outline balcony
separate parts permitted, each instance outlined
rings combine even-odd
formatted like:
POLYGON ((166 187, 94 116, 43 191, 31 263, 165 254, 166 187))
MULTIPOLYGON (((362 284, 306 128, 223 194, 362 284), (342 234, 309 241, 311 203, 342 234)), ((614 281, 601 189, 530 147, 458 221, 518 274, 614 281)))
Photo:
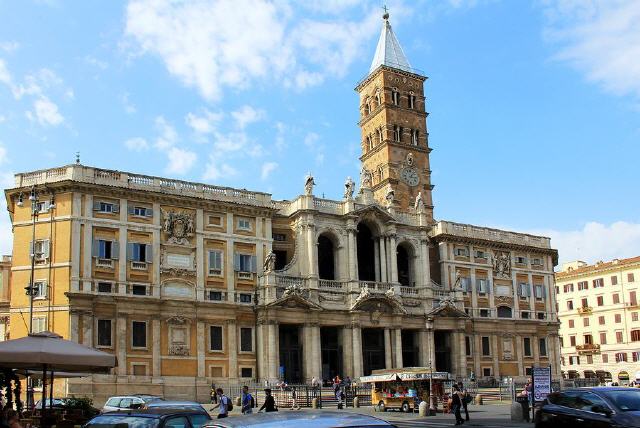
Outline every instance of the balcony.
POLYGON ((593 308, 589 306, 584 306, 586 307, 579 307, 577 310, 578 314, 583 315, 588 315, 592 314, 593 310, 593 308))
POLYGON ((318 284, 320 289, 329 290, 336 290, 338 291, 343 290, 344 283, 340 281, 331 280, 323 279, 319 279, 318 284))
POLYGON ((585 344, 581 345, 576 345, 576 350, 578 354, 582 355, 586 355, 599 354, 600 352, 600 345, 598 344, 585 344))
POLYGON ((132 261, 131 264, 131 269, 134 270, 146 271, 147 269, 147 264, 146 262, 136 261, 132 261))
POLYGON ((626 301, 625 306, 630 309, 635 309, 640 308, 640 302, 634 300, 634 301, 627 302, 626 301))
POLYGON ((112 269, 114 265, 114 263, 112 259, 97 258, 96 261, 96 267, 103 268, 108 268, 112 269))

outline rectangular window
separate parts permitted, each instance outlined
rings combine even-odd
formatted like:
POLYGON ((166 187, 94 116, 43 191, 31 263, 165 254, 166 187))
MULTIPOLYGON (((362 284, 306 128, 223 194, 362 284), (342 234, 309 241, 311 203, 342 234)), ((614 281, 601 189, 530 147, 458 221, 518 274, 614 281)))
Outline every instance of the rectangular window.
POLYGON ((631 341, 636 342, 640 341, 640 330, 632 330, 631 333, 631 341))
POLYGON ((632 321, 638 321, 639 318, 638 313, 639 312, 633 312, 632 315, 632 321))
POLYGON ((146 322, 142 321, 132 321, 132 347, 137 348, 146 348, 147 344, 146 335, 146 322))
POLYGON ((48 286, 46 281, 34 281, 34 299, 46 299, 47 297, 48 286))
POLYGON ((244 254, 236 253, 236 257, 235 270, 239 272, 244 272, 248 273, 256 271, 256 267, 255 256, 248 254, 244 254))
POLYGON ((605 332, 600 332, 600 344, 607 344, 607 333, 605 332))
POLYGON ((575 326, 575 321, 572 319, 571 318, 568 322, 569 328, 574 328, 575 326))
POLYGON ((469 336, 465 336, 465 355, 467 356, 471 356, 471 339, 469 336))
POLYGON ((485 356, 489 356, 491 355, 490 342, 490 338, 486 336, 481 337, 482 349, 482 355, 485 356))
POLYGON ((614 315, 615 323, 621 323, 621 314, 616 314, 614 315))
POLYGON ((587 334, 583 336, 583 343, 586 344, 593 344, 593 340, 592 335, 588 334, 587 334))
POLYGON ((237 228, 241 230, 251 230, 251 221, 247 218, 238 218, 238 223, 237 228))
POLYGON ((485 251, 481 250, 476 250, 475 253, 475 258, 481 258, 483 259, 487 257, 485 251))
POLYGON ((112 291, 112 283, 104 282, 99 282, 97 285, 97 291, 100 293, 111 293, 112 291))
MULTIPOLYGON (((486 279, 482 278, 478 278, 476 281, 477 288, 477 292, 482 294, 486 294, 488 291, 488 282, 486 279)), ((469 281, 470 283, 470 278, 469 281)))
POLYGON ((545 290, 544 285, 538 284, 537 284, 533 287, 535 287, 535 297, 539 299, 543 299, 545 296, 545 290))
POLYGON ((531 292, 530 285, 527 283, 519 283, 518 292, 519 296, 522 297, 529 297, 531 296, 531 292))
POLYGON ((139 217, 152 217, 153 215, 153 210, 150 208, 145 207, 141 206, 137 206, 131 205, 128 210, 129 214, 139 217))
POLYGON ((222 326, 210 326, 210 351, 222 351, 223 349, 222 326))
POLYGON ((527 337, 526 336, 523 340, 524 354, 524 356, 529 357, 532 355, 531 350, 531 339, 527 337))
POLYGON ((531 376, 532 372, 532 368, 530 367, 526 367, 525 370, 525 375, 527 376, 531 376))
POLYGON ((625 352, 615 353, 615 358, 617 363, 622 362, 627 362, 627 353, 625 352))
POLYGON ((220 227, 222 224, 222 216, 218 215, 210 215, 209 214, 207 224, 208 222, 208 226, 220 227))
POLYGON ((98 319, 97 324, 97 346, 112 347, 112 321, 105 319, 98 319))
POLYGON ((150 261, 149 255, 150 251, 150 245, 141 243, 129 243, 129 260, 136 262, 141 262, 145 263, 150 261))
POLYGON ((587 298, 583 298, 582 300, 581 298, 581 306, 582 308, 586 308, 590 306, 588 304, 588 300, 587 298))
POLYGON ((623 343, 623 335, 622 331, 616 331, 616 342, 619 343, 623 343))
POLYGON ((602 278, 598 278, 593 280, 593 288, 595 288, 604 287, 604 279, 602 278))
POLYGON ((598 321, 599 319, 599 325, 604 325, 605 323, 605 316, 599 316, 598 321))
POLYGON ((608 354, 602 354, 602 362, 604 363, 608 363, 608 354))
POLYGON ((576 345, 576 337, 574 336, 570 336, 570 346, 575 347, 576 345))
POLYGON ((583 318, 583 325, 584 327, 588 327, 589 325, 589 318, 583 318))
POLYGON ((583 290, 587 290, 588 288, 588 282, 586 281, 581 281, 579 282, 578 283, 578 289, 579 291, 583 290))
POLYGON ((34 257, 37 262, 46 262, 50 257, 50 240, 46 239, 44 240, 36 240, 34 244, 33 240, 30 244, 30 257, 34 257))
POLYGON ((132 374, 135 376, 146 376, 147 374, 147 368, 146 364, 132 364, 132 374))
POLYGON ((636 291, 631 291, 629 294, 629 301, 630 305, 637 305, 637 296, 636 291))
POLYGON ((537 315, 537 319, 539 320, 543 320, 547 317, 546 316, 544 312, 538 312, 537 315))
POLYGON ((143 284, 133 284, 131 287, 131 294, 133 295, 142 296, 146 296, 147 294, 147 286, 143 284))
POLYGON ((530 319, 530 312, 528 311, 522 311, 521 316, 522 319, 530 319))
POLYGON ((95 206, 94 205, 94 210, 95 210, 102 213, 114 213, 118 211, 115 208, 115 204, 107 202, 97 202, 95 206))
POLYGON ((490 314, 488 309, 480 309, 480 317, 489 317, 489 313, 490 314))
POLYGON ((565 284, 564 287, 564 291, 565 293, 572 292, 574 291, 573 286, 573 284, 565 284))
POLYGON ((286 240, 286 234, 280 233, 273 233, 273 240, 276 241, 281 242, 285 242, 286 240))
POLYGON ((587 364, 593 364, 593 357, 592 355, 588 355, 587 354, 586 359, 587 364))
POLYGON ((544 338, 540 338, 539 341, 539 352, 541 356, 547 356, 547 352, 546 339, 544 338))
POLYGON ((467 257, 468 255, 468 250, 465 248, 455 248, 454 252, 455 254, 455 256, 462 257, 467 257))
POLYGON ((636 351, 632 351, 632 358, 633 362, 638 362, 640 358, 640 352, 636 351))
POLYGON ((223 254, 222 250, 210 250, 209 253, 209 276, 221 276, 223 271, 223 254))
POLYGON ((253 352, 253 345, 252 328, 240 328, 240 352, 253 352))
POLYGON ((518 264, 526 264, 527 262, 527 258, 522 256, 516 256, 515 259, 515 263, 518 264))
POLYGON ((491 368, 483 368, 483 376, 486 377, 490 377, 491 375, 491 368))
POLYGON ((618 293, 614 293, 616 294, 613 294, 613 303, 615 304, 619 304, 620 302, 619 294, 618 293))
POLYGON ((574 309, 573 305, 573 301, 569 300, 567 302, 567 308, 568 310, 572 310, 574 309))
POLYGON ((244 378, 252 378, 253 376, 253 370, 252 368, 242 367, 241 370, 241 377, 244 378))
POLYGON ((113 249, 114 245, 113 241, 100 239, 97 242, 97 252, 96 257, 103 259, 113 259, 114 253, 113 249))
POLYGON ((628 282, 634 282, 634 273, 628 273, 628 282))
POLYGON ((222 301, 222 292, 220 291, 208 291, 207 297, 208 295, 208 300, 213 301, 222 301))
POLYGON ((542 266, 543 264, 542 259, 540 258, 533 258, 532 261, 532 265, 535 266, 542 266))
POLYGON ((33 317, 33 333, 39 333, 48 330, 47 323, 47 318, 45 317, 33 317))
POLYGON ((613 285, 617 285, 617 276, 611 276, 611 284, 613 285))
POLYGON ((604 297, 602 296, 597 296, 597 306, 603 306, 604 304, 604 297))
POLYGON ((252 295, 247 293, 240 293, 239 296, 239 302, 242 303, 251 303, 252 301, 252 295))

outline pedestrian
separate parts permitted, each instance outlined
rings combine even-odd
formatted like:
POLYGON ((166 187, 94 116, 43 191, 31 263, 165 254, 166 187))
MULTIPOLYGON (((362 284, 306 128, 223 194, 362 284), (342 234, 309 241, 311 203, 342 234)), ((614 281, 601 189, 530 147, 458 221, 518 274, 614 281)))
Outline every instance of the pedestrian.
POLYGON ((311 381, 312 394, 315 399, 318 395, 319 383, 318 379, 314 376, 311 381))
POLYGON ((210 396, 211 404, 217 404, 217 397, 215 385, 216 384, 212 384, 210 392, 210 396))
POLYGON ((451 409, 455 416, 456 420, 455 425, 460 425, 464 423, 464 419, 462 419, 461 414, 462 401, 463 397, 458 385, 454 384, 453 389, 451 400, 451 409))
POLYGON ((241 412, 243 414, 252 414, 253 410, 252 410, 255 405, 254 398, 249 392, 248 386, 243 386, 242 390, 241 403, 242 403, 241 412))
POLYGON ((348 375, 345 380, 345 384, 347 388, 351 388, 352 384, 352 381, 350 377, 348 375))
POLYGON ((342 409, 343 407, 343 401, 345 396, 344 393, 343 388, 341 388, 339 384, 336 384, 335 389, 335 395, 337 403, 337 409, 342 409))
POLYGON ((297 392, 296 387, 292 387, 292 395, 291 393, 292 401, 291 410, 300 410, 300 407, 297 402, 297 392))
POLYGON ((271 393, 271 389, 269 388, 264 389, 265 395, 265 400, 258 412, 260 412, 263 410, 266 412, 271 412, 278 411, 277 407, 276 407, 274 398, 271 393))
POLYGON ((462 399, 462 408, 464 409, 465 415, 465 420, 467 421, 471 420, 469 418, 468 405, 471 401, 471 397, 468 391, 464 386, 463 382, 461 381, 457 383, 460 390, 462 393, 463 398, 462 399))
POLYGON ((216 388, 217 401, 217 405, 216 403, 211 410, 218 408, 219 412, 217 418, 224 418, 228 417, 228 413, 233 407, 233 406, 229 398, 223 392, 223 388, 216 388))

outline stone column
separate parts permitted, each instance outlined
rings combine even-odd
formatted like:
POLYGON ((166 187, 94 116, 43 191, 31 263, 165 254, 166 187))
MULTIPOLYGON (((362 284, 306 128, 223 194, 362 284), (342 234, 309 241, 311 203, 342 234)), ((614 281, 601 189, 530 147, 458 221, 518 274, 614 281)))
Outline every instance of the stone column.
POLYGON ((92 253, 93 247, 93 236, 92 234, 93 228, 91 223, 87 222, 82 226, 83 234, 82 238, 83 242, 83 253, 82 257, 83 261, 82 266, 82 284, 81 288, 85 291, 91 291, 92 265, 93 257, 92 253))
MULTIPOLYGON (((515 319, 520 319, 521 317, 519 301, 518 289, 518 285, 516 273, 513 269, 512 272, 512 279, 511 277, 512 282, 513 292, 514 306, 513 310, 514 310, 515 319)), ((513 267, 513 260, 511 260, 511 264, 513 267)))
POLYGON ((422 329, 418 331, 419 356, 419 363, 421 367, 427 367, 429 363, 429 351, 428 334, 426 329, 422 329))
POLYGON ((356 240, 355 236, 356 230, 355 228, 351 228, 347 230, 348 234, 349 259, 349 280, 354 281, 358 280, 357 269, 357 261, 356 244, 356 240))
POLYGON ((423 274, 421 282, 417 284, 424 286, 431 284, 430 271, 429 242, 428 239, 424 238, 426 239, 421 239, 420 243, 421 253, 421 262, 423 266, 423 274))
POLYGON ((278 332, 278 325, 275 321, 271 321, 268 325, 268 378, 272 381, 278 379, 279 373, 279 346, 277 338, 278 332))
MULTIPOLYGON (((205 360, 205 345, 206 341, 205 332, 205 324, 201 321, 197 321, 196 327, 197 333, 197 376, 201 379, 206 377, 205 360)), ((154 321, 154 330, 155 328, 155 319, 154 321)), ((159 322, 158 327, 159 329, 159 322)))
POLYGON ((523 366, 524 349, 522 336, 518 335, 515 338, 515 347, 513 355, 517 360, 518 371, 518 375, 521 376, 525 375, 525 372, 523 366))
POLYGON ((474 362, 474 368, 476 379, 482 376, 482 366, 481 368, 482 350, 481 335, 476 334, 473 341, 474 345, 472 350, 474 362))
POLYGON ((227 327, 228 360, 228 375, 229 379, 236 379, 238 376, 238 363, 237 359, 238 351, 237 342, 237 338, 236 319, 230 319, 226 321, 227 327))
MULTIPOLYGON (((312 223, 308 223, 306 227, 307 236, 308 254, 307 260, 308 268, 308 272, 309 276, 317 276, 317 242, 315 238, 315 228, 312 223)), ((309 220, 313 222, 313 219, 309 220)))
POLYGON ((257 321, 256 334, 256 363, 257 371, 256 378, 259 382, 267 378, 265 371, 265 361, 267 357, 267 354, 264 349, 265 345, 264 339, 266 336, 264 320, 259 318, 257 321))
POLYGON ((382 281, 381 276, 381 265, 380 260, 379 243, 379 239, 377 238, 373 238, 374 256, 375 277, 375 281, 379 282, 382 281))
POLYGON ((532 336, 531 339, 531 345, 534 363, 535 367, 540 365, 540 360, 539 345, 538 336, 532 336))
MULTIPOLYGON (((125 226, 120 226, 118 236, 119 243, 118 278, 119 283, 125 283, 127 280, 127 268, 128 264, 127 255, 127 246, 128 242, 127 227, 125 226)), ((127 208, 125 203, 124 207, 125 213, 127 208)), ((123 210, 122 203, 120 209, 123 210)), ((120 200, 125 201, 127 200, 120 200)))
POLYGON ((389 369, 393 368, 392 359, 392 349, 391 342, 390 329, 388 328, 384 328, 384 341, 385 363, 385 369, 389 369))
POLYGON ((310 382, 310 381, 314 375, 314 369, 313 365, 314 357, 313 353, 314 353, 312 342, 312 328, 310 323, 305 323, 302 327, 302 334, 303 356, 303 373, 305 378, 305 382, 310 382))
POLYGON ((496 335, 492 335, 491 337, 490 335, 491 345, 491 349, 493 361, 493 375, 497 377, 501 375, 499 371, 499 364, 500 356, 498 350, 498 336, 496 335))
POLYGON ((311 341, 313 354, 312 355, 312 376, 314 376, 318 379, 322 379, 322 360, 321 343, 320 326, 316 323, 310 325, 311 335, 311 341))
MULTIPOLYGON (((477 304, 478 296, 477 291, 476 280, 475 269, 471 267, 470 271, 471 293, 471 304, 473 309, 478 308, 478 302, 477 304)), ((492 285, 487 277, 487 287, 492 286, 492 285)), ((489 295, 493 295, 495 293, 490 293, 488 289, 489 295)))
POLYGON ((387 266, 386 245, 386 238, 381 237, 378 239, 379 249, 379 254, 381 273, 381 277, 380 282, 388 282, 387 266))
POLYGON ((127 324, 128 320, 126 315, 120 313, 117 318, 116 325, 116 336, 115 334, 117 345, 116 350, 118 366, 117 367, 117 373, 119 376, 123 376, 127 375, 127 324))
POLYGON ((162 231, 161 226, 161 217, 160 204, 154 201, 153 206, 153 220, 154 229, 152 235, 152 270, 153 274, 151 278, 153 286, 152 293, 154 297, 160 297, 161 292, 160 277, 161 253, 161 235, 162 231))
POLYGON ((434 372, 436 369, 435 346, 433 322, 432 320, 427 320, 426 325, 427 331, 426 329, 429 356, 428 354, 427 362, 431 362, 434 372))
POLYGON ((402 332, 401 328, 395 328, 394 333, 395 363, 395 368, 403 368, 402 343, 402 332))
POLYGON ((353 339, 352 330, 350 326, 346 326, 341 329, 341 337, 343 352, 343 369, 345 376, 350 376, 353 378, 355 377, 354 373, 353 362, 353 339))
POLYGON ((79 316, 77 312, 75 311, 71 311, 70 314, 69 336, 69 340, 78 343, 79 339, 79 316))
POLYGON ((532 275, 533 274, 529 273, 527 281, 528 281, 531 293, 531 295, 529 298, 529 308, 531 312, 531 317, 535 319, 537 317, 535 309, 535 301, 536 303, 535 293, 532 275))
POLYGON ((388 252, 390 253, 391 265, 391 282, 396 283, 398 282, 397 259, 397 254, 396 235, 392 233, 389 238, 389 245, 388 252))
POLYGON ((88 347, 93 347, 93 317, 89 311, 83 313, 82 319, 83 333, 83 339, 82 344, 88 347))
MULTIPOLYGON (((226 299, 230 302, 235 302, 235 281, 234 258, 234 240, 229 237, 226 241, 226 251, 224 263, 224 274, 226 279, 228 298, 226 299)), ((234 228, 234 221, 232 213, 227 213, 227 234, 232 236, 234 228)))
POLYGON ((161 352, 161 324, 160 319, 154 318, 152 321, 152 377, 161 377, 161 361, 162 357, 161 352))
POLYGON ((208 271, 208 254, 205 254, 204 239, 202 232, 204 228, 204 216, 203 209, 197 209, 196 214, 196 261, 197 265, 196 278, 196 300, 204 300, 204 291, 206 278, 208 271))
POLYGON ((463 377, 467 377, 467 367, 466 346, 465 331, 461 329, 458 333, 458 343, 459 355, 458 353, 460 365, 459 375, 463 377))
POLYGON ((353 339, 353 377, 357 378, 363 375, 363 367, 362 344, 362 335, 360 325, 355 323, 352 325, 353 339))

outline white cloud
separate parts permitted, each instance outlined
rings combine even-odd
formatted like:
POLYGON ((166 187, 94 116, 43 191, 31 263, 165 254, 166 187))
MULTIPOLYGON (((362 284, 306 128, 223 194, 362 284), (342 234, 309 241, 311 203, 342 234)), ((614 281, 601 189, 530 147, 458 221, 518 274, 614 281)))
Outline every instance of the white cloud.
POLYGON ((129 94, 130 93, 126 92, 121 95, 121 101, 125 110, 126 114, 133 114, 137 112, 137 108, 136 107, 131 101, 129 98, 129 94))
POLYGON ((222 113, 216 113, 205 110, 202 115, 197 115, 193 113, 188 113, 184 120, 188 126, 192 128, 194 132, 201 134, 208 134, 213 132, 216 128, 217 123, 222 119, 223 115, 222 113))
POLYGON ((139 137, 135 137, 129 139, 124 142, 124 144, 128 150, 138 152, 144 151, 148 150, 149 146, 148 142, 143 138, 139 137))
POLYGON ((285 133, 287 132, 287 128, 288 128, 285 124, 281 122, 277 122, 275 125, 276 129, 276 135, 275 146, 278 151, 282 151, 287 145, 287 143, 285 139, 285 133))
POLYGON ((197 155, 193 152, 183 149, 175 147, 171 147, 167 153, 168 160, 169 162, 166 168, 166 172, 171 173, 180 174, 184 174, 190 170, 197 159, 197 155))
MULTIPOLYGON (((0 215, 0 238, 0 255, 7 255, 12 253, 12 242, 13 234, 12 227, 8 213, 7 214, 6 199, 4 197, 0 197, 0 211, 3 215, 0 215)), ((15 187, 14 174, 4 168, 0 174, 0 191, 5 189, 15 187)), ((8 155, 4 146, 0 145, 0 164, 7 163, 8 161, 8 155)))
POLYGON ((13 41, 3 41, 5 42, 0 42, 0 50, 2 50, 8 53, 10 53, 16 51, 20 46, 21 45, 17 42, 13 41))
POLYGON ((269 175, 279 166, 276 162, 266 162, 262 165, 261 172, 261 178, 263 181, 268 179, 269 175))
POLYGON ((105 70, 108 66, 107 62, 94 57, 90 55, 86 55, 88 56, 85 56, 84 60, 87 64, 100 69, 105 70))
POLYGON ((8 160, 7 155, 7 151, 5 147, 1 144, 0 145, 0 165, 7 162, 8 160))
POLYGON ((305 137, 304 139, 304 143, 307 147, 312 148, 313 148, 319 138, 318 134, 313 132, 309 132, 305 137))
POLYGON ((238 128, 243 129, 248 125, 263 119, 264 117, 264 111, 256 109, 248 105, 244 105, 238 110, 232 112, 231 114, 235 121, 238 128))
POLYGON ((558 249, 559 253, 560 264, 567 261, 582 260, 591 263, 601 260, 606 261, 615 258, 622 258, 640 255, 640 223, 618 221, 608 225, 596 222, 588 222, 581 229, 564 231, 556 230, 538 230, 531 233, 550 237, 552 247, 558 249))
POLYGON ((12 77, 3 59, 0 58, 0 82, 10 87, 12 87, 13 83, 12 77))
POLYGON ((220 159, 213 155, 209 155, 209 160, 205 168, 205 172, 203 176, 203 180, 207 180, 214 181, 218 180, 222 178, 226 178, 231 177, 237 175, 238 171, 230 165, 221 161, 220 159))
POLYGON ((558 45, 559 51, 555 58, 570 64, 585 75, 587 80, 600 85, 607 91, 616 95, 633 95, 640 98, 640 22, 640 3, 636 0, 605 0, 579 1, 559 0, 546 2, 545 14, 548 20, 545 35, 549 41, 558 45))
POLYGON ((178 135, 174 127, 162 116, 158 116, 155 120, 156 128, 159 134, 154 144, 157 149, 162 150, 167 150, 173 146, 178 140, 178 135))
MULTIPOLYGON (((187 86, 194 88, 208 101, 220 100, 224 88, 243 89, 249 87, 255 79, 269 79, 287 86, 302 88, 321 83, 327 75, 343 76, 355 59, 364 53, 363 43, 376 35, 381 22, 379 9, 367 3, 360 9, 366 15, 359 20, 324 21, 310 18, 302 19, 296 8, 300 5, 284 1, 254 0, 203 0, 196 2, 174 2, 167 0, 132 0, 126 8, 125 42, 135 54, 151 54, 160 57, 169 72, 187 86)), ((357 2, 350 0, 346 7, 352 7, 357 2)))
POLYGON ((6 116, 2 115, 0 115, 0 123, 2 123, 6 121, 6 116))
POLYGON ((43 96, 44 97, 39 98, 34 101, 34 111, 27 111, 26 115, 30 121, 36 121, 43 126, 57 126, 64 122, 64 118, 60 113, 57 105, 47 98, 43 96))

